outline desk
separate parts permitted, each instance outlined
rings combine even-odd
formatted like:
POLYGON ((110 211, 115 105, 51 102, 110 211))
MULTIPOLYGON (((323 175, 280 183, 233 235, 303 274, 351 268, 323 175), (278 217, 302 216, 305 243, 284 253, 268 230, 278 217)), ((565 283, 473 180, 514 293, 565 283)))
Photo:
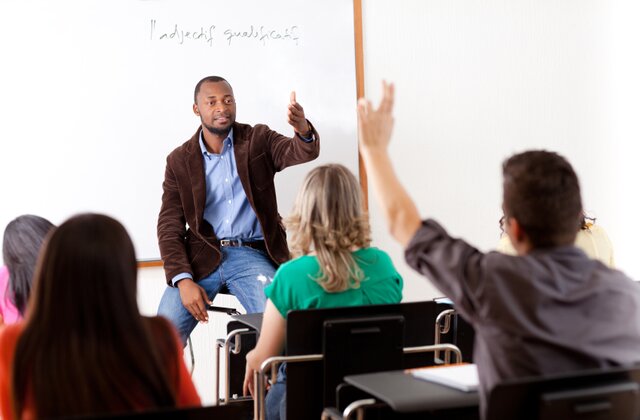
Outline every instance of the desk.
POLYGON ((479 397, 477 392, 465 392, 442 385, 418 379, 401 371, 377 372, 376 373, 346 376, 344 381, 370 394, 388 405, 397 413, 408 413, 427 412, 456 409, 463 409, 470 414, 470 418, 479 418, 478 408, 479 404, 479 397))
POLYGON ((257 331, 259 333, 261 329, 262 321, 263 317, 263 313, 251 313, 253 314, 248 314, 232 315, 231 318, 240 323, 252 329, 257 331))

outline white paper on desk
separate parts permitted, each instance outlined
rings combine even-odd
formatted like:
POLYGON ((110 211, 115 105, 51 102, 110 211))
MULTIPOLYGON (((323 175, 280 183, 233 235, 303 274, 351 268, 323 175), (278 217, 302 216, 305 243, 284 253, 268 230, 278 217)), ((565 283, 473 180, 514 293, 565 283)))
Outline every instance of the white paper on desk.
POLYGON ((414 377, 444 385, 467 392, 473 391, 477 390, 479 382, 477 368, 476 364, 464 364, 442 367, 428 368, 417 370, 411 372, 414 377))

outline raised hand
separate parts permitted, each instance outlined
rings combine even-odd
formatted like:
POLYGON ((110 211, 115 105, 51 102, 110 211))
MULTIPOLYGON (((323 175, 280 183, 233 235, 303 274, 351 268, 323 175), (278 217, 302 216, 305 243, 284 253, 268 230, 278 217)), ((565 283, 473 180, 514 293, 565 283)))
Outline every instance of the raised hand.
POLYGON ((287 116, 289 124, 293 127, 295 132, 300 135, 307 138, 311 136, 311 130, 305 116, 304 110, 302 106, 296 101, 296 96, 295 91, 292 91, 290 97, 290 102, 288 106, 287 116))
POLYGON ((385 150, 389 144, 394 123, 393 115, 392 115, 394 99, 394 84, 383 81, 383 95, 379 106, 376 110, 368 99, 362 98, 358 101, 358 110, 360 134, 360 146, 362 151, 373 150, 385 150))

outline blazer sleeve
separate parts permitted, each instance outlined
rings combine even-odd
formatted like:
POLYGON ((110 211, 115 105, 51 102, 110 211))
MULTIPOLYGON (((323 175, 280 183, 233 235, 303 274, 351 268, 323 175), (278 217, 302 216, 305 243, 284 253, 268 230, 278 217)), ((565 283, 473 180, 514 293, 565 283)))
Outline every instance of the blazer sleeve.
POLYGON ((191 265, 189 263, 185 244, 186 230, 186 221, 176 177, 172 165, 172 154, 167 158, 161 208, 158 219, 157 232, 161 258, 163 262, 167 284, 172 287, 171 279, 181 273, 188 273, 193 276, 191 265))
POLYGON ((280 171, 288 167, 308 162, 313 160, 319 156, 320 146, 320 137, 314 126, 308 121, 313 133, 313 140, 310 142, 306 142, 296 134, 293 138, 282 135, 264 126, 271 156, 276 171, 280 171))

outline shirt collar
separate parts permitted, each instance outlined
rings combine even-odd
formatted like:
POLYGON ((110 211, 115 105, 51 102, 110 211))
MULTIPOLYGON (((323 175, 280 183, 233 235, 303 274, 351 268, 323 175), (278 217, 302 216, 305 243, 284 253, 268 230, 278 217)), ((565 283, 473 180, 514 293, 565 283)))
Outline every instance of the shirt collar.
MULTIPOLYGON (((204 129, 200 131, 199 138, 199 143, 201 151, 203 155, 208 156, 212 154, 207 151, 204 141, 203 132, 204 129)), ((223 142, 224 145, 228 142, 230 143, 229 144, 233 145, 233 127, 231 127, 231 128, 228 135, 223 142)))

